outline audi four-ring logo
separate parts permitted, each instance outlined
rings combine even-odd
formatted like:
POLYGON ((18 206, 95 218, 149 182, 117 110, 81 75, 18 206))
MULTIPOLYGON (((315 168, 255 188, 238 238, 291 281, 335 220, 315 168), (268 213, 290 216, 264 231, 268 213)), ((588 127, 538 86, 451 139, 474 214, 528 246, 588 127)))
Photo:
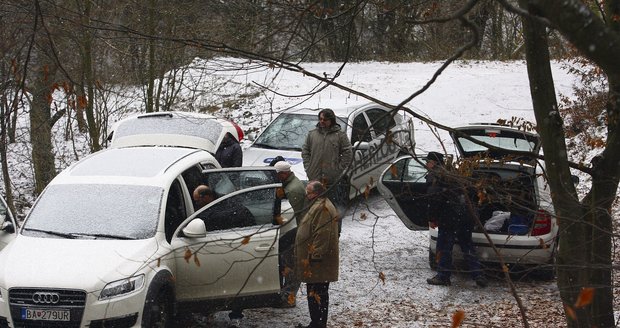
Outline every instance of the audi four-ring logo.
POLYGON ((50 292, 37 292, 33 294, 32 299, 34 303, 41 304, 57 304, 60 300, 60 296, 58 293, 50 292))

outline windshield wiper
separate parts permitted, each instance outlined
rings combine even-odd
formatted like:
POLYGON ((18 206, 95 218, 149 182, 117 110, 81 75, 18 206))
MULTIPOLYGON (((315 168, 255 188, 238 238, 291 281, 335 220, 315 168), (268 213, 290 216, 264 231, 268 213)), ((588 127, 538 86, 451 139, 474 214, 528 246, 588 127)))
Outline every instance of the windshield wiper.
POLYGON ((99 238, 119 239, 126 240, 134 240, 137 238, 127 236, 117 235, 108 234, 94 233, 74 233, 73 235, 92 237, 99 238))
POLYGON ((260 148, 274 149, 278 149, 278 147, 267 144, 261 143, 255 143, 252 145, 260 148))
POLYGON ((33 228, 26 228, 25 226, 24 230, 39 232, 41 232, 52 235, 62 237, 68 239, 74 239, 76 238, 75 235, 67 233, 46 230, 33 228))

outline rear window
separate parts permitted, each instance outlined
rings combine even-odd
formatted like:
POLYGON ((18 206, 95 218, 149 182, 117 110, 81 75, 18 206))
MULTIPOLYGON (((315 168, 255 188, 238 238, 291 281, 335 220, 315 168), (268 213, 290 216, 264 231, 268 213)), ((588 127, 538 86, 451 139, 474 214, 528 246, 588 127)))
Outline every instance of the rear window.
MULTIPOLYGON (((504 149, 514 151, 520 151, 531 152, 537 149, 538 137, 522 133, 505 131, 490 129, 482 129, 480 130, 467 130, 462 132, 466 133, 475 139, 493 146, 504 149)), ((488 147, 482 146, 462 137, 457 137, 456 140, 465 154, 470 154, 484 152, 488 150, 488 147)))
POLYGON ((222 127, 221 123, 214 119, 207 119, 190 116, 169 115, 160 115, 139 117, 120 124, 114 132, 114 138, 119 138, 136 135, 157 134, 161 134, 184 135, 202 138, 210 141, 215 145, 222 131, 222 127))

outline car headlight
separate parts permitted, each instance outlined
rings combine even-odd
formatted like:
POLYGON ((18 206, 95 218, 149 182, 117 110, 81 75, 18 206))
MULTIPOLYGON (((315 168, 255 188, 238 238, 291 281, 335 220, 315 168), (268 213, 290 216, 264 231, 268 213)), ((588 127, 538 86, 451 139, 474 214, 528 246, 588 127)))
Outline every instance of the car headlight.
POLYGON ((103 300, 112 298, 127 294, 138 290, 142 288, 144 284, 144 275, 140 275, 123 279, 108 283, 102 290, 99 297, 100 300, 103 300))

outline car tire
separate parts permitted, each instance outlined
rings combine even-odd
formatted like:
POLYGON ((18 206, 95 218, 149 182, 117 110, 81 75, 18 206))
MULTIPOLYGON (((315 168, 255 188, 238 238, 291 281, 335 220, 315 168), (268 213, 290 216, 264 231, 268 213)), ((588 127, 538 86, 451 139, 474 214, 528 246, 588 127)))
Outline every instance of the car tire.
POLYGON ((429 249, 428 252, 428 257, 429 255, 428 261, 429 259, 429 265, 432 270, 435 271, 437 270, 436 254, 429 249))
POLYGON ((148 296, 145 303, 142 324, 143 327, 151 327, 170 328, 174 327, 174 306, 171 294, 164 286, 153 296, 148 296))

